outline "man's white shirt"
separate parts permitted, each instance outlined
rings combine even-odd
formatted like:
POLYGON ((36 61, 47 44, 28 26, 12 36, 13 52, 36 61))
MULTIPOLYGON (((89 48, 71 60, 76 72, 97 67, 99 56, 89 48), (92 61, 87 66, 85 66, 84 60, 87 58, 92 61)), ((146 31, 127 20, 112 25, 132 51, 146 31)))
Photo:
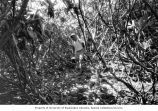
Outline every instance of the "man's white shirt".
POLYGON ((79 51, 83 49, 82 43, 78 40, 76 41, 72 41, 72 45, 73 45, 75 49, 75 54, 78 50, 79 51))

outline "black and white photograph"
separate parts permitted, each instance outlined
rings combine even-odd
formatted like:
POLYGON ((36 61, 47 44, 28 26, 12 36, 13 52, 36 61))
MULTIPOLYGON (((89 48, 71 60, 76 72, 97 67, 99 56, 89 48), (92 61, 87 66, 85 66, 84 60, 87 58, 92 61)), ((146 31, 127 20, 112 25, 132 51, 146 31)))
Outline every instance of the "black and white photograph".
MULTIPOLYGON (((0 0, 0 107, 4 105, 8 106, 16 106, 20 105, 24 107, 28 105, 35 105, 34 110, 42 110, 42 107, 37 107, 42 105, 44 109, 54 110, 53 106, 59 105, 60 109, 75 105, 82 106, 79 110, 92 108, 91 109, 99 110, 96 106, 100 106, 101 110, 106 109, 106 106, 113 106, 113 110, 117 109, 121 110, 123 106, 138 106, 150 105, 154 106, 158 104, 158 0, 0 0), (44 107, 48 105, 49 107, 44 107)), ((71 110, 66 111, 71 111, 75 109, 73 106, 71 110)))

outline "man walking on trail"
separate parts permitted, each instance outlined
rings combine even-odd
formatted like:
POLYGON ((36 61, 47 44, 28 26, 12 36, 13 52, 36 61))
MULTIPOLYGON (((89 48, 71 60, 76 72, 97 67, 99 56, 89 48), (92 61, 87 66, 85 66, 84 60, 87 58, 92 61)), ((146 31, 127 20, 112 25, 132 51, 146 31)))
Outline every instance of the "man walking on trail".
POLYGON ((78 60, 79 60, 78 63, 78 67, 81 68, 81 61, 83 58, 85 49, 84 48, 84 43, 81 39, 77 38, 79 37, 74 34, 73 33, 70 37, 72 41, 71 40, 71 44, 73 47, 73 53, 75 56, 74 55, 73 59, 78 60))

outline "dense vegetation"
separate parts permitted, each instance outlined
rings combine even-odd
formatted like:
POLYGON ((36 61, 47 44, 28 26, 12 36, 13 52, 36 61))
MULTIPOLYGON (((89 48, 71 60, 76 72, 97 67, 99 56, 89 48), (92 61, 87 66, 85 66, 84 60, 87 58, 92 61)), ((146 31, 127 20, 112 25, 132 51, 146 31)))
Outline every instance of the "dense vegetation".
POLYGON ((158 90, 157 86, 158 78, 158 0, 58 0, 54 1, 48 0, 0 0, 0 84, 0 104, 82 104, 94 105, 129 104, 158 104, 158 90), (76 67, 76 63, 71 61, 72 53, 69 36, 73 33, 77 35, 84 40, 86 49, 81 70, 76 67))

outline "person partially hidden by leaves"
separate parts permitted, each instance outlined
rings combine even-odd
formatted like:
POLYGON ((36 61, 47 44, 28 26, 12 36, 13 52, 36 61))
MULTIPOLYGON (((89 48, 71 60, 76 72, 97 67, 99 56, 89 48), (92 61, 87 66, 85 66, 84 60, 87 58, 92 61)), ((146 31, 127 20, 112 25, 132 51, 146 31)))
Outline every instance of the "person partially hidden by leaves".
POLYGON ((48 11, 47 14, 50 18, 54 18, 54 10, 53 6, 49 5, 48 7, 48 11))
POLYGON ((83 58, 85 50, 84 42, 79 38, 78 37, 77 35, 73 34, 70 36, 71 40, 71 45, 73 49, 73 54, 74 54, 72 58, 71 59, 76 62, 77 62, 78 66, 78 68, 81 68, 81 61, 83 58))

